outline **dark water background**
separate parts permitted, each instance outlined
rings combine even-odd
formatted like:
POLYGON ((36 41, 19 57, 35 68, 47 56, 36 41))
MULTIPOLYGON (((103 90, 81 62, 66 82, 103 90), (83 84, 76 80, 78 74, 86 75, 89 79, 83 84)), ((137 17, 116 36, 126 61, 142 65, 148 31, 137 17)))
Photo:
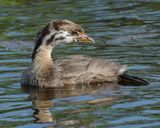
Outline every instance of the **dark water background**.
POLYGON ((56 0, 58 1, 46 0, 37 1, 35 0, 1 0, 0 3, 0 86, 0 127, 4 128, 9 127, 28 128, 54 127, 59 128, 78 128, 137 128, 160 128, 160 0, 82 0, 78 1, 68 0, 56 0), (149 86, 133 87, 122 86, 118 88, 107 88, 97 92, 93 89, 82 94, 78 91, 69 91, 66 89, 43 91, 45 90, 32 91, 29 93, 24 92, 20 87, 20 77, 22 72, 30 63, 30 58, 33 48, 33 41, 37 32, 49 21, 58 18, 65 18, 73 21, 83 26, 88 34, 95 39, 96 43, 95 45, 82 45, 76 44, 65 46, 58 46, 53 52, 53 59, 61 56, 79 53, 94 56, 114 59, 123 64, 128 64, 131 73, 146 79, 151 82, 149 86), (40 122, 46 122, 46 121, 51 123, 37 123, 40 122))

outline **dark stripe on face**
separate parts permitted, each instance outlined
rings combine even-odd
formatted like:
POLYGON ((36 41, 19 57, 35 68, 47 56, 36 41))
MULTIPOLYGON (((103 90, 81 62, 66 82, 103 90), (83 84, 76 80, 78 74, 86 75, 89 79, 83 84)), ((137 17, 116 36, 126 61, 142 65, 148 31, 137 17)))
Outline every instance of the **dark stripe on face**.
POLYGON ((58 33, 53 34, 48 40, 47 39, 46 45, 48 45, 52 42, 54 38, 58 33))
POLYGON ((56 38, 55 41, 62 40, 66 39, 64 38, 66 37, 58 37, 60 38, 56 38))
POLYGON ((36 57, 35 56, 36 51, 42 43, 44 37, 50 33, 49 28, 49 24, 43 28, 37 35, 36 38, 36 43, 35 41, 36 44, 34 50, 32 54, 32 58, 36 57))

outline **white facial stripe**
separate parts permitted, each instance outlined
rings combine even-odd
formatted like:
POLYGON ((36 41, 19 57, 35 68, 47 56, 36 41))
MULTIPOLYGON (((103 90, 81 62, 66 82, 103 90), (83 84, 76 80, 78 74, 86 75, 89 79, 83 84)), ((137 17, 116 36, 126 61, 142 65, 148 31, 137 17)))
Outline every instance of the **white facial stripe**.
POLYGON ((51 37, 53 35, 57 32, 53 31, 55 32, 52 31, 48 34, 50 35, 45 36, 42 42, 44 42, 41 44, 44 44, 45 46, 45 44, 51 37))
POLYGON ((42 41, 42 45, 40 46, 44 46, 51 47, 51 48, 56 46, 57 45, 61 43, 73 43, 71 42, 76 41, 75 37, 74 37, 67 31, 50 31, 50 33, 44 37, 42 41))
POLYGON ((59 31, 57 35, 56 34, 55 39, 61 37, 66 37, 67 35, 71 35, 66 31, 59 31))
POLYGON ((54 41, 60 43, 61 42, 72 43, 74 40, 74 38, 69 32, 65 31, 59 31, 57 35, 55 36, 54 41))

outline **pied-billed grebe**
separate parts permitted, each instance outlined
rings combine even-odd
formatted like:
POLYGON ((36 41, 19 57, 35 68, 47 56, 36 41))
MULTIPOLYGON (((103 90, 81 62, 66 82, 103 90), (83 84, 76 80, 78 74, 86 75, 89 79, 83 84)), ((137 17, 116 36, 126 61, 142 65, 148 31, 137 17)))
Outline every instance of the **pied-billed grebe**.
POLYGON ((139 85, 145 85, 149 83, 142 79, 125 74, 126 67, 117 63, 104 59, 88 57, 89 56, 77 55, 69 56, 63 59, 59 59, 54 61, 52 61, 51 53, 53 48, 58 45, 62 43, 69 43, 76 42, 91 43, 95 41, 85 34, 83 28, 76 24, 68 20, 56 20, 48 23, 37 35, 35 42, 35 47, 33 51, 32 58, 32 62, 28 69, 25 70, 22 76, 21 83, 23 85, 33 87, 37 86, 40 87, 61 87, 66 85, 91 84, 96 84, 100 85, 102 83, 115 83, 139 85))

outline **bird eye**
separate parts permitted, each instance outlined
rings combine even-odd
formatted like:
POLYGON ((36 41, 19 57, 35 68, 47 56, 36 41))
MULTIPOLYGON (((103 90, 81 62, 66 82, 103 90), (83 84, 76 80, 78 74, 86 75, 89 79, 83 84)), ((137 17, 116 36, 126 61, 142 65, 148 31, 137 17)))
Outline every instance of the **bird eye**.
POLYGON ((78 35, 78 32, 76 31, 72 31, 71 34, 74 35, 78 35))

